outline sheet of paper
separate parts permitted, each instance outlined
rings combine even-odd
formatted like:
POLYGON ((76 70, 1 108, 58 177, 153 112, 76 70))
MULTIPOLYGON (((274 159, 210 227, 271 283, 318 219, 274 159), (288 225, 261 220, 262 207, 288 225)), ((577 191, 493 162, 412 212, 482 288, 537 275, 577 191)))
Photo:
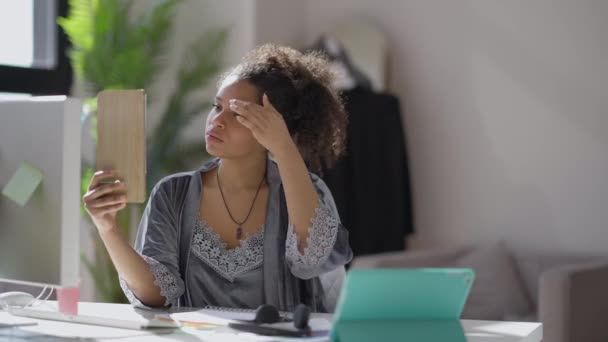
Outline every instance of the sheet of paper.
POLYGON ((220 327, 213 330, 207 330, 203 331, 191 328, 183 328, 181 329, 189 335, 197 337, 202 341, 209 342, 245 341, 250 342, 268 342, 289 341, 294 342, 298 341, 307 342, 330 342, 330 339, 328 335, 296 338, 292 337, 268 336, 257 335, 252 333, 234 331, 227 327, 220 327))
POLYGON ((183 327, 182 331, 186 332, 190 335, 198 337, 202 340, 208 342, 212 342, 219 341, 223 342, 228 341, 240 341, 263 342, 294 341, 319 342, 330 342, 328 329, 331 324, 328 320, 320 318, 321 319, 312 318, 309 324, 313 330, 312 336, 304 337, 292 337, 270 336, 257 335, 252 333, 236 331, 226 326, 219 326, 213 329, 201 329, 193 327, 183 327), (327 328, 317 332, 316 328, 327 328))
POLYGON ((198 323, 218 325, 227 325, 231 322, 239 320, 253 320, 256 315, 252 312, 246 312, 224 311, 208 309, 203 309, 198 311, 174 313, 170 315, 173 319, 183 323, 198 323))
POLYGON ((2 194, 21 206, 24 206, 28 202, 32 195, 43 179, 43 175, 41 171, 30 163, 24 161, 17 170, 3 189, 2 194))

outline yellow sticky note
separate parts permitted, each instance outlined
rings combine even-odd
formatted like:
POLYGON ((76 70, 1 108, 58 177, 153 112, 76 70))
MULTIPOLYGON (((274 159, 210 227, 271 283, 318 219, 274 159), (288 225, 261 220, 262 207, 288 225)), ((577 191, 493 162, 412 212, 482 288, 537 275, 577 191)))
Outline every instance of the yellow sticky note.
POLYGON ((27 203, 36 189, 42 181, 43 175, 39 169, 32 165, 24 161, 20 166, 4 188, 2 192, 3 195, 20 205, 23 206, 27 203))

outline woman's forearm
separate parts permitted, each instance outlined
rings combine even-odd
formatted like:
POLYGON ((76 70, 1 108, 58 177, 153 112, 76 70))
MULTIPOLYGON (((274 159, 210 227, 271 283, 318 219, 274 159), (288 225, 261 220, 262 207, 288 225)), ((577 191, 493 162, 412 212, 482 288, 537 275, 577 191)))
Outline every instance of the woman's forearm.
POLYGON ((129 245, 127 241, 117 229, 112 229, 100 234, 101 238, 120 277, 126 282, 133 293, 141 302, 148 306, 154 307, 157 306, 163 306, 165 302, 165 298, 160 293, 160 288, 154 284, 154 276, 145 260, 129 245))
POLYGON ((298 248, 302 253, 306 247, 308 235, 308 229, 312 218, 315 213, 315 209, 319 207, 319 196, 316 191, 305 163, 298 150, 296 144, 290 144, 279 154, 274 156, 277 163, 284 188, 289 218, 298 239, 298 248))

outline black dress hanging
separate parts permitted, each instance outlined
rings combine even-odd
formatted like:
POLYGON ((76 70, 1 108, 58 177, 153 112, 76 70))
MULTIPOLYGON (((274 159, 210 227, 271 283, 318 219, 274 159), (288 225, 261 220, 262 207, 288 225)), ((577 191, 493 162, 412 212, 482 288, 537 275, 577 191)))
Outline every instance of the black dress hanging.
POLYGON ((324 170, 323 178, 333 194, 343 224, 349 230, 351 247, 355 256, 406 249, 405 238, 414 231, 409 175, 399 100, 395 96, 375 92, 365 87, 356 87, 343 92, 346 110, 349 118, 346 155, 340 159, 332 169, 324 170))

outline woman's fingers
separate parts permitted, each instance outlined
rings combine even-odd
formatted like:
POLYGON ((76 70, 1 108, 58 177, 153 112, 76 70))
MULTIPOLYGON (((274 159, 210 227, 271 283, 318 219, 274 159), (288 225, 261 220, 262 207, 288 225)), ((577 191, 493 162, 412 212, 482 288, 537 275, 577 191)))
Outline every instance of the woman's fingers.
POLYGON ((264 108, 254 103, 236 100, 235 98, 230 101, 230 108, 236 113, 240 115, 236 117, 244 117, 255 126, 259 128, 264 128, 267 124, 267 114, 264 108))
POLYGON ((118 183, 103 185, 88 192, 84 197, 84 205, 88 212, 93 216, 100 216, 99 212, 107 209, 115 211, 125 207, 127 201, 126 194, 126 186, 124 182, 116 182, 118 183))
POLYGON ((106 182, 113 179, 117 179, 118 177, 117 173, 115 171, 111 170, 101 170, 95 172, 93 178, 92 176, 91 182, 89 186, 89 190, 95 189, 96 188, 101 185, 104 181, 106 182))
POLYGON ((126 195, 114 195, 112 196, 105 196, 95 201, 90 202, 89 204, 89 208, 96 209, 113 206, 118 204, 122 204, 127 202, 127 198, 126 195))
POLYGON ((252 131, 255 131, 257 127, 254 123, 247 118, 243 116, 237 116, 237 121, 252 131))
POLYGON ((105 207, 102 209, 97 209, 95 213, 96 216, 102 216, 108 214, 112 214, 126 207, 126 203, 119 203, 121 204, 117 204, 105 207))
POLYGON ((117 193, 123 193, 127 191, 126 185, 123 181, 118 181, 112 184, 103 184, 94 189, 90 190, 85 194, 84 199, 85 201, 89 201, 94 200, 108 194, 116 192, 117 193))

